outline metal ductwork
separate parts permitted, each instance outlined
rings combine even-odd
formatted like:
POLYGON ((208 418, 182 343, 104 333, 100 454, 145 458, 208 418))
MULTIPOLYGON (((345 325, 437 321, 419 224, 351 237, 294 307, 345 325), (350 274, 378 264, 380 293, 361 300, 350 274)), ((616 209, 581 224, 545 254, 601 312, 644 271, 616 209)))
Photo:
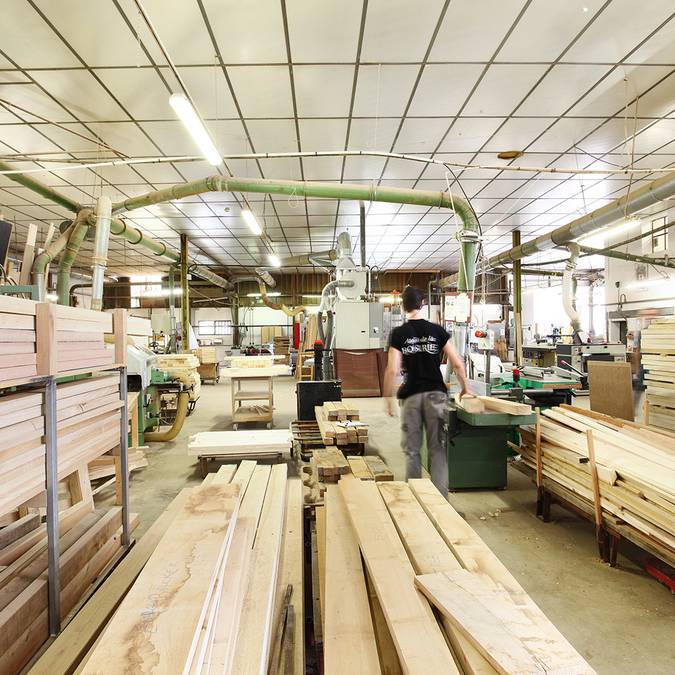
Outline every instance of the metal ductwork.
MULTIPOLYGON (((488 259, 485 269, 491 269, 558 246, 563 246, 583 236, 596 231, 612 223, 667 199, 675 195, 675 171, 652 182, 647 185, 617 199, 607 205, 537 238, 488 259)), ((460 274, 456 273, 440 279, 439 284, 445 288, 459 282, 460 274)))
POLYGON ((76 216, 72 230, 68 229, 70 233, 59 264, 57 279, 57 292, 59 304, 68 306, 70 303, 70 275, 73 263, 89 230, 88 217, 92 209, 82 209, 76 216))
POLYGON ((96 225, 94 249, 92 264, 92 287, 91 310, 101 310, 103 306, 103 297, 104 277, 107 264, 108 254, 108 248, 110 233, 112 203, 109 197, 103 195, 97 200, 96 215, 96 225))
POLYGON ((562 297, 564 310, 570 319, 572 327, 575 332, 579 330, 580 326, 580 318, 575 306, 574 297, 574 281, 573 276, 576 269, 580 252, 579 245, 571 242, 568 246, 570 254, 563 274, 562 285, 562 297))

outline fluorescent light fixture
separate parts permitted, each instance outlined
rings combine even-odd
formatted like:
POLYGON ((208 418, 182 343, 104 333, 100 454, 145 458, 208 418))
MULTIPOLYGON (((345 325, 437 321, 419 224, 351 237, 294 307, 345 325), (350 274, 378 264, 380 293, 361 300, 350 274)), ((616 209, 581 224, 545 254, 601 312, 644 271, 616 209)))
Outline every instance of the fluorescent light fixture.
POLYGON ((192 137, 202 154, 209 163, 214 166, 218 166, 223 163, 221 156, 210 137, 202 121, 197 114, 189 100, 183 94, 172 94, 169 100, 170 104, 192 137))
POLYGON ((647 288, 650 287, 657 286, 668 283, 672 283, 672 279, 668 276, 669 277, 663 277, 648 279, 638 280, 631 282, 626 285, 626 288, 631 289, 647 288))
POLYGON ((273 253, 268 255, 268 257, 269 265, 275 268, 280 268, 281 266, 281 261, 278 255, 277 255, 273 253))
MULTIPOLYGON (((150 298, 157 298, 168 297, 172 294, 171 289, 167 288, 161 288, 157 289, 151 289, 143 292, 141 297, 150 298)), ((173 288, 173 296, 178 296, 182 295, 182 288, 173 288)))
MULTIPOLYGON (((282 294, 281 293, 277 291, 272 292, 266 293, 267 297, 278 297, 282 294)), ((252 298, 258 298, 262 297, 260 293, 249 293, 248 292, 247 297, 252 298)))
POLYGON ((255 235, 262 235, 262 229, 258 223, 254 215, 249 209, 244 209, 240 212, 243 218, 251 230, 255 235))

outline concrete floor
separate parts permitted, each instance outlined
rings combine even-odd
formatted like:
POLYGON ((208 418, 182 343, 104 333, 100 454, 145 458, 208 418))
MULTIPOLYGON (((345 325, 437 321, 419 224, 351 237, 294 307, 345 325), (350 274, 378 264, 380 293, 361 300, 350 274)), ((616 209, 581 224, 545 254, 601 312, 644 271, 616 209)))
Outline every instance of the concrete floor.
MULTIPOLYGON (((597 558, 593 526, 558 507, 553 507, 553 523, 543 523, 534 516, 535 490, 530 480, 510 466, 508 490, 451 494, 450 500, 513 574, 558 628, 600 674, 633 673, 661 675, 675 672, 675 604, 671 592, 647 575, 624 555, 620 555, 618 568, 612 569, 597 558)), ((182 487, 199 484, 201 478, 196 460, 186 455, 188 436, 201 431, 231 429, 229 383, 222 381, 217 385, 204 385, 195 411, 176 440, 165 444, 152 444, 148 452, 149 466, 131 475, 131 508, 141 515, 141 525, 136 534, 140 537, 182 487)), ((354 399, 371 428, 369 452, 381 454, 398 479, 404 479, 404 463, 399 441, 398 421, 385 416, 382 399, 354 399)), ((285 428, 295 416, 295 382, 288 378, 275 380, 275 427, 285 428)))

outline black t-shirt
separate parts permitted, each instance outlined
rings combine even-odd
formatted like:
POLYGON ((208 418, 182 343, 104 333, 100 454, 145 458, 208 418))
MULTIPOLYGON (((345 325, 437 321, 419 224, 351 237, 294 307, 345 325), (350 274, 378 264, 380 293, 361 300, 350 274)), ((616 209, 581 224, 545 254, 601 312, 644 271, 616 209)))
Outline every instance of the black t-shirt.
POLYGON ((444 347, 450 336, 441 326, 422 319, 410 320, 391 331, 390 346, 401 352, 405 374, 405 379, 398 393, 398 397, 403 399, 414 394, 431 391, 447 391, 440 368, 444 347))

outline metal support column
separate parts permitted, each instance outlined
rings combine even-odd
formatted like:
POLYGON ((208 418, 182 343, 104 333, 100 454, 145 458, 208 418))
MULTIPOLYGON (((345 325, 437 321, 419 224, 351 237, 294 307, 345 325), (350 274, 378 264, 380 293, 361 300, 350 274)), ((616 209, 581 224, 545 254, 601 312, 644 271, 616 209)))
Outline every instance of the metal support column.
POLYGON ((176 336, 175 313, 176 302, 175 299, 175 275, 174 268, 172 265, 169 269, 168 277, 169 299, 169 313, 170 327, 169 344, 172 352, 176 352, 176 336))
POLYGON ((128 405, 127 382, 127 371, 126 366, 122 366, 119 370, 120 376, 120 397, 122 404, 120 411, 121 412, 120 425, 120 463, 121 485, 122 509, 122 548, 128 548, 130 544, 129 493, 129 475, 128 452, 128 405))
POLYGON ((181 258, 180 262, 181 298, 181 348, 184 353, 189 353, 189 295, 188 272, 188 238, 186 234, 180 234, 180 248, 181 258))
MULTIPOLYGON (((513 297, 515 333, 514 350, 514 359, 517 365, 523 365, 523 341, 522 318, 522 278, 521 259, 513 261, 513 297)), ((521 234, 519 230, 512 231, 512 247, 520 246, 521 240, 521 234)))
POLYGON ((46 382, 44 400, 45 434, 46 517, 47 540, 48 546, 48 614, 49 632, 52 637, 60 632, 61 619, 60 604, 60 549, 58 495, 57 410, 57 395, 56 380, 51 376, 46 382))

